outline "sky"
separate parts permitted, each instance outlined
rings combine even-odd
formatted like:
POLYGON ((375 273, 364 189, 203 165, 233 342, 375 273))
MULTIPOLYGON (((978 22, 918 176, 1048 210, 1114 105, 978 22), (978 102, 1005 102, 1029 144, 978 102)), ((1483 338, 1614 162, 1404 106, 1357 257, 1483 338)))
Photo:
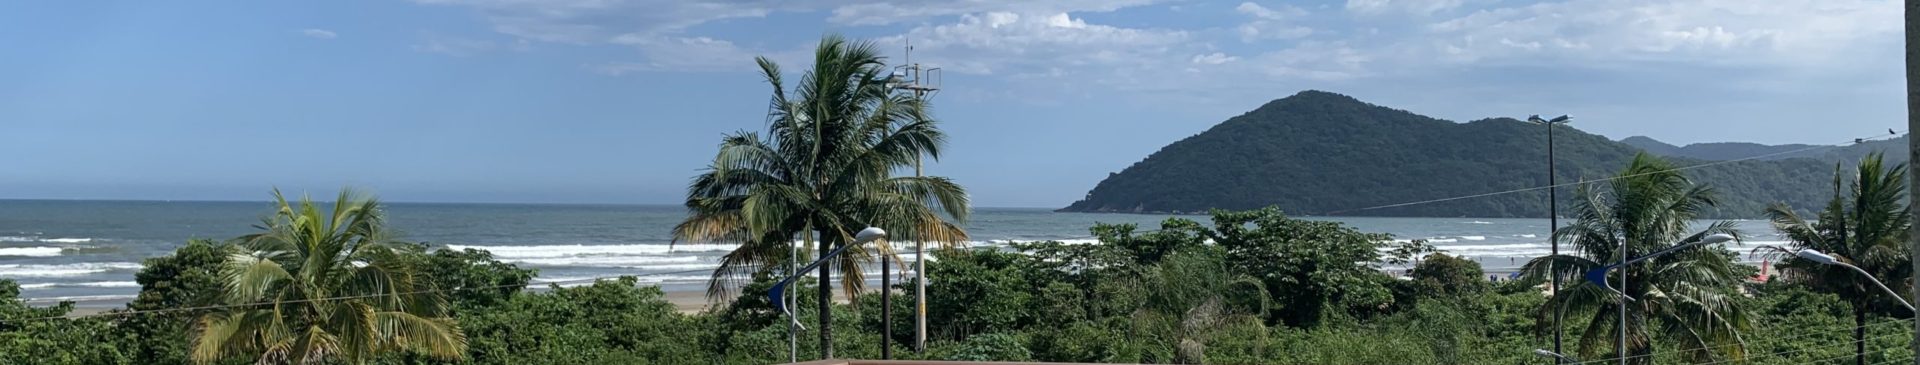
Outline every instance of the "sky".
POLYGON ((840 34, 875 41, 899 64, 911 42, 912 61, 944 71, 933 111, 951 137, 945 156, 925 169, 966 185, 977 207, 1061 207, 1083 196, 1099 181, 1169 144, 1275 99, 1313 88, 1448 120, 1571 114, 1578 128, 1617 139, 1640 134, 1676 144, 1724 141, 1830 144, 1904 127, 1901 3, 1893 0, 1348 0, 1344 1, 846 0, 351 0, 320 2, 246 1, 31 1, 0 4, 0 198, 75 199, 264 200, 272 187, 324 196, 344 185, 368 189, 391 201, 675 204, 684 198, 686 182, 710 161, 722 134, 763 128, 769 86, 756 75, 752 57, 763 55, 799 71, 822 34, 840 34))

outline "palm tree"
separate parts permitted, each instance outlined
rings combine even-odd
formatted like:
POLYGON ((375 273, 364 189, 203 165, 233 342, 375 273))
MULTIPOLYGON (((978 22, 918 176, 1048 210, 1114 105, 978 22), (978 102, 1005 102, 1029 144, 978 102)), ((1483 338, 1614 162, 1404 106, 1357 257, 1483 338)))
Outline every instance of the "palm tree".
MULTIPOLYGON (((1535 258, 1521 269, 1532 279, 1547 279, 1551 274, 1573 284, 1541 307, 1542 324, 1557 311, 1592 314, 1579 339, 1582 358, 1611 358, 1619 324, 1619 295, 1597 285, 1581 281, 1582 273, 1621 260, 1621 243, 1627 244, 1627 257, 1636 257, 1719 233, 1737 234, 1732 222, 1722 221, 1710 224, 1700 231, 1689 233, 1690 223, 1699 213, 1715 204, 1711 188, 1693 184, 1666 162, 1643 153, 1603 189, 1590 184, 1580 187, 1574 210, 1577 221, 1556 231, 1555 236, 1571 243, 1575 253, 1535 258)), ((1637 363, 1652 363, 1651 330, 1658 330, 1680 350, 1681 355, 1695 361, 1710 361, 1717 357, 1733 359, 1745 358, 1745 345, 1740 333, 1750 328, 1745 312, 1731 303, 1734 287, 1743 276, 1725 249, 1703 246, 1679 251, 1615 270, 1614 284, 1624 275, 1627 285, 1620 289, 1634 299, 1626 300, 1628 341, 1625 345, 1637 363)))
POLYGON ((1865 364, 1864 327, 1870 312, 1886 312, 1894 309, 1890 299, 1876 286, 1852 270, 1837 266, 1820 264, 1796 257, 1792 252, 1804 249, 1818 250, 1861 268, 1882 282, 1899 284, 1912 273, 1906 245, 1912 217, 1905 204, 1907 166, 1902 164, 1886 169, 1880 153, 1873 153, 1860 161, 1851 185, 1842 185, 1843 174, 1836 165, 1833 197, 1814 222, 1809 222, 1785 204, 1776 204, 1766 211, 1775 229, 1788 236, 1790 249, 1779 247, 1762 247, 1776 259, 1783 274, 1782 279, 1846 298, 1854 313, 1855 327, 1856 363, 1865 364))
POLYGON ((222 269, 223 300, 232 307, 200 317, 191 355, 193 362, 205 364, 233 355, 258 355, 257 363, 324 363, 338 360, 361 365, 378 353, 399 350, 416 352, 440 359, 462 359, 467 341, 452 319, 446 316, 444 299, 433 293, 415 266, 419 247, 391 240, 378 202, 345 189, 339 195, 330 214, 323 214, 313 201, 304 197, 296 207, 275 190, 278 211, 262 223, 263 232, 236 238, 238 248, 222 269))
MULTIPOLYGON (((790 266, 788 248, 797 236, 808 246, 816 246, 814 232, 820 233, 817 251, 824 255, 865 227, 874 226, 888 230, 890 239, 930 241, 950 246, 967 239, 964 231, 941 214, 962 222, 969 213, 968 199, 962 187, 943 177, 894 177, 892 172, 909 165, 921 154, 937 159, 945 137, 928 116, 920 99, 892 92, 886 80, 887 72, 872 43, 828 36, 819 43, 812 67, 789 92, 778 65, 762 56, 756 60, 773 91, 766 134, 742 131, 724 137, 713 163, 690 184, 687 201, 690 216, 674 228, 675 240, 736 242, 742 245, 723 256, 710 281, 708 297, 721 301, 750 274, 790 266)), ((851 297, 864 287, 861 267, 872 260, 874 251, 856 246, 835 261, 844 278, 841 285, 851 297)), ((831 264, 821 266, 818 304, 822 355, 831 358, 831 264)), ((878 245, 878 252, 891 255, 890 245, 878 245)))

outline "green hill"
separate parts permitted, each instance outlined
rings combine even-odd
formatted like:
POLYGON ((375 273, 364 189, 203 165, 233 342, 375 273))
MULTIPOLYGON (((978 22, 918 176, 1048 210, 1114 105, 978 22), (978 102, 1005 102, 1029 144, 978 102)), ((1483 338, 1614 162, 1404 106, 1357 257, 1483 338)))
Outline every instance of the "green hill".
POLYGON ((1734 142, 1704 143, 1676 146, 1642 136, 1634 136, 1619 141, 1656 155, 1672 157, 1681 157, 1705 160, 1728 160, 1766 155, 1761 159, 1775 159, 1806 158, 1850 165, 1870 153, 1877 152, 1885 153, 1888 163, 1906 162, 1907 141, 1905 136, 1876 140, 1864 140, 1856 144, 1835 148, 1801 144, 1768 145, 1734 142))
MULTIPOLYGON (((1462 217, 1545 217, 1547 191, 1541 190, 1380 209, 1356 210, 1369 207, 1545 186, 1545 127, 1504 117, 1457 123, 1366 103, 1344 95, 1318 91, 1306 91, 1272 102, 1165 147, 1099 183, 1085 198, 1060 211, 1162 213, 1203 211, 1212 208, 1247 209, 1276 205, 1293 214, 1462 217)), ((1833 164, 1810 159, 1789 159, 1770 161, 1748 161, 1688 170, 1689 176, 1719 188, 1723 204, 1713 216, 1754 218, 1770 202, 1781 201, 1803 208, 1817 207, 1829 195, 1833 164)), ((1622 168, 1641 149, 1562 125, 1555 133, 1560 183, 1607 177, 1622 168)), ((1706 161, 1676 158, 1674 162, 1685 167, 1706 161)), ((1571 198, 1574 188, 1566 187, 1560 197, 1571 198)))

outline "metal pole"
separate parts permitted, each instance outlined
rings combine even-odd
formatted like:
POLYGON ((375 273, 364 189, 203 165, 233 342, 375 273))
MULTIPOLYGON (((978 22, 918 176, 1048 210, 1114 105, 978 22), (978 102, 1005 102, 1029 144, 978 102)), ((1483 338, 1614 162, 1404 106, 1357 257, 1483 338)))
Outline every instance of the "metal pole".
MULTIPOLYGON (((791 308, 789 315, 788 327, 789 337, 790 362, 798 362, 797 357, 797 318, 797 296, 797 292, 790 292, 781 299, 788 302, 786 308, 791 308)), ((797 252, 800 249, 797 242, 790 241, 790 260, 788 264, 788 277, 796 276, 799 262, 797 252)))
POLYGON ((1621 365, 1627 365, 1627 342, 1628 326, 1627 299, 1629 288, 1628 281, 1629 273, 1628 260, 1630 256, 1628 250, 1630 239, 1622 239, 1620 249, 1620 264, 1619 271, 1621 275, 1620 286, 1620 298, 1618 299, 1620 328, 1617 354, 1621 365))
MULTIPOLYGON (((916 319, 915 328, 915 340, 914 349, 916 353, 924 352, 926 339, 926 290, 924 238, 915 239, 915 315, 916 319)), ((921 155, 916 153, 914 161, 915 178, 923 177, 921 155)), ((924 88, 914 88, 915 99, 923 104, 919 106, 924 109, 924 88)), ((920 84, 920 67, 915 64, 911 66, 915 85, 920 84)), ((909 46, 909 56, 911 51, 909 46)))
MULTIPOLYGON (((1916 130, 1920 130, 1920 71, 1915 68, 1920 65, 1920 47, 1916 47, 1915 40, 1916 35, 1920 35, 1920 24, 1915 23, 1915 17, 1920 15, 1920 0, 1904 0, 1906 82, 1908 139, 1910 161, 1920 161, 1920 140, 1916 140, 1911 133, 1916 130)), ((1910 262, 1913 266, 1912 289, 1916 298, 1920 298, 1920 215, 1914 215, 1909 244, 1910 262)), ((1909 176, 1909 201, 1908 210, 1920 206, 1920 186, 1920 176, 1909 176)), ((1912 346, 1915 354, 1920 355, 1920 321, 1914 321, 1914 333, 1912 346)), ((1916 356, 1913 363, 1920 365, 1920 356, 1916 356)))
POLYGON ((881 272, 882 277, 881 294, 881 311, 882 331, 880 341, 882 361, 891 359, 891 338, 891 327, 890 284, 891 249, 882 253, 881 272))
MULTIPOLYGON (((1556 232, 1558 227, 1557 220, 1557 184, 1554 153, 1553 122, 1546 123, 1548 142, 1548 161, 1550 221, 1549 234, 1551 255, 1559 255, 1558 245, 1556 232)), ((1553 353, 1562 353, 1563 334, 1562 323, 1563 313, 1556 311, 1553 321, 1554 332, 1553 337, 1554 344, 1553 353)), ((1555 300, 1564 300, 1560 297, 1561 279, 1558 275, 1551 275, 1551 291, 1555 300)), ((1549 266, 1549 273, 1553 272, 1550 261, 1549 266)))
MULTIPOLYGON (((926 288, 924 239, 915 239, 915 246, 915 315, 916 319, 914 352, 924 352, 927 335, 926 330, 926 288)), ((916 154, 915 163, 916 178, 921 176, 921 166, 920 157, 916 154)))

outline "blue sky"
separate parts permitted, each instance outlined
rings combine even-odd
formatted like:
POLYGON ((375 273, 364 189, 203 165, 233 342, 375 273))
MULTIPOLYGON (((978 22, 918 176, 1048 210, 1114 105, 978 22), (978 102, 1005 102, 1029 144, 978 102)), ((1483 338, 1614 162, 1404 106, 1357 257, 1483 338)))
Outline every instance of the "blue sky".
POLYGON ((324 194, 343 185, 361 186, 398 201, 675 203, 724 133, 761 127, 768 88, 753 72, 751 57, 764 54, 798 70, 813 42, 828 32, 872 39, 895 51, 911 40, 916 61, 945 68, 944 90, 933 100, 951 138, 947 157, 927 170, 965 183, 979 206, 1059 207, 1079 198, 1098 181, 1168 144, 1264 103, 1308 88, 1334 91, 1384 105, 1456 121, 1533 114, 1573 114, 1579 128, 1617 138, 1643 134, 1674 143, 1726 141, 1829 144, 1904 126, 1899 2, 1891 0, 1656 0, 1040 1, 972 0, 952 1, 354 0, 333 2, 72 1, 14 2, 0 12, 0 198, 265 199, 270 187, 324 194))

